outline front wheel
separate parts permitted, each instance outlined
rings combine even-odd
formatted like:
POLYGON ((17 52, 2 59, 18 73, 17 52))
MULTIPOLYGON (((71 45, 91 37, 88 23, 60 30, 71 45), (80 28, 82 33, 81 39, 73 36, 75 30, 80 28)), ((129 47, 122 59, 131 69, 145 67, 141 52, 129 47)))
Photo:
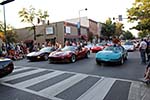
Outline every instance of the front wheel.
POLYGON ((96 63, 99 65, 101 65, 101 62, 97 60, 96 59, 96 63))
POLYGON ((124 64, 124 59, 122 57, 121 60, 119 62, 120 65, 124 64))
POLYGON ((48 60, 48 55, 46 55, 48 54, 44 55, 44 60, 48 60))
POLYGON ((89 51, 85 54, 85 58, 89 58, 90 52, 89 51))
POLYGON ((76 56, 74 55, 72 55, 70 61, 71 59, 71 61, 73 64, 76 60, 76 56))

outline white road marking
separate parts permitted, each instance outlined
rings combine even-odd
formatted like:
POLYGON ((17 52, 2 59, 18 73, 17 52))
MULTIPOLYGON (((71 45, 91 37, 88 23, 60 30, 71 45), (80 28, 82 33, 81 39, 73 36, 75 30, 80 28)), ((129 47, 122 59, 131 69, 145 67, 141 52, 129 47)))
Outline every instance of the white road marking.
POLYGON ((28 87, 41 82, 49 79, 55 77, 64 73, 65 72, 56 71, 54 72, 52 72, 38 77, 28 80, 15 84, 16 87, 20 87, 23 88, 28 87))
POLYGON ((38 69, 34 70, 26 72, 13 75, 12 75, 2 78, 2 81, 8 81, 12 80, 26 76, 34 74, 40 72, 47 70, 45 69, 38 69))
POLYGON ((77 99, 78 100, 103 100, 106 95, 114 83, 115 81, 115 79, 105 78, 103 78, 100 80, 86 92, 77 99))
POLYGON ((39 93, 44 95, 47 96, 55 96, 65 90, 77 83, 84 79, 85 78, 89 76, 87 75, 78 74, 76 75, 75 75, 67 79, 65 79, 65 80, 58 83, 52 86, 48 87, 47 88, 40 91, 39 92, 39 93))

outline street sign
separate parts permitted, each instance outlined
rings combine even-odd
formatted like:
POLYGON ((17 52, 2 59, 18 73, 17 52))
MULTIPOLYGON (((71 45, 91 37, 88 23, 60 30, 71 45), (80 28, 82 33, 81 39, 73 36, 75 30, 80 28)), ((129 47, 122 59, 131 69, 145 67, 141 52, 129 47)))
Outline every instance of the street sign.
POLYGON ((80 22, 77 23, 77 27, 79 30, 80 26, 80 22))
POLYGON ((118 15, 119 22, 120 21, 122 21, 122 15, 118 15))

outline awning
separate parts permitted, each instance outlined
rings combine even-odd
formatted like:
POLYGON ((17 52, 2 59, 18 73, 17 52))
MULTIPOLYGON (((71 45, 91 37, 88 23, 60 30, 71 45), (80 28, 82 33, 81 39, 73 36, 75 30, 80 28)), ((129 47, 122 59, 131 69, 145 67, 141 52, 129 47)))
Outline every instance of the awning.
POLYGON ((63 37, 72 39, 75 38, 82 38, 78 35, 66 35, 63 37))
POLYGON ((25 40, 24 43, 32 43, 34 41, 32 40, 25 40))

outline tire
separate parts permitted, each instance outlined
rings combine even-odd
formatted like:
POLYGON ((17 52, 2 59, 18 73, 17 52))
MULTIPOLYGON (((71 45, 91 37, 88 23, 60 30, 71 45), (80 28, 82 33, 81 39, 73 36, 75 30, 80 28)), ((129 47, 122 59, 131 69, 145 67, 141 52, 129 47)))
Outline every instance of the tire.
POLYGON ((85 56, 85 58, 89 58, 90 52, 88 51, 85 56))
POLYGON ((48 55, 46 55, 48 54, 44 55, 44 60, 48 60, 48 55))
POLYGON ((50 65, 52 62, 49 58, 49 61, 48 59, 50 65))
POLYGON ((124 59, 127 60, 128 58, 126 55, 124 59))
POLYGON ((70 61, 73 63, 76 61, 76 56, 73 54, 71 57, 70 61))
POLYGON ((101 62, 97 60, 96 59, 96 63, 99 65, 101 65, 101 62))
POLYGON ((120 65, 123 65, 124 63, 124 59, 122 57, 121 60, 119 62, 120 65))

